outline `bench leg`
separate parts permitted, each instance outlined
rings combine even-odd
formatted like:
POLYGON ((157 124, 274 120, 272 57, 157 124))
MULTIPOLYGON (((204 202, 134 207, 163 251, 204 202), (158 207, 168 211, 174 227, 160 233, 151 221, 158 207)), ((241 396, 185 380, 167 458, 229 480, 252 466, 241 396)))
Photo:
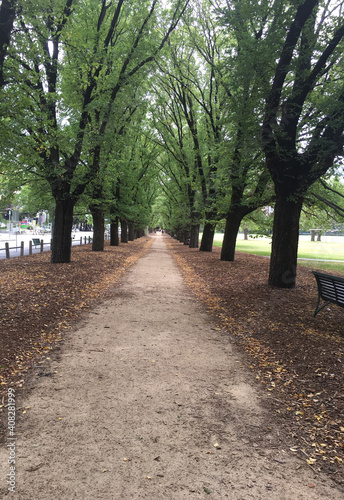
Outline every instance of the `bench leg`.
POLYGON ((313 316, 314 318, 318 313, 319 312, 325 307, 331 303, 330 301, 326 302, 320 307, 319 306, 321 297, 320 296, 319 294, 317 303, 313 316))

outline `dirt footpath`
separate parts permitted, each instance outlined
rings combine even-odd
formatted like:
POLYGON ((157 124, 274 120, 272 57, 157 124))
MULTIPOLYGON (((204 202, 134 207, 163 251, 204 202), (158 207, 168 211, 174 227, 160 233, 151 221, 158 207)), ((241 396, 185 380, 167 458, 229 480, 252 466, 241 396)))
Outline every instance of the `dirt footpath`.
POLYGON ((157 235, 149 253, 132 267, 120 289, 114 290, 114 297, 94 310, 65 342, 61 350, 56 350, 36 369, 36 374, 27 386, 31 389, 25 399, 18 401, 20 417, 16 425, 15 468, 15 493, 7 492, 7 481, 9 448, 0 450, 0 497, 26 500, 87 499, 111 500, 162 499, 197 499, 202 498, 244 500, 253 499, 300 500, 305 499, 342 500, 343 495, 327 478, 314 474, 311 468, 293 456, 289 449, 292 443, 285 443, 264 409, 264 393, 255 387, 251 374, 242 366, 240 357, 232 348, 227 335, 216 327, 200 303, 191 297, 176 266, 168 253, 162 236, 157 235))

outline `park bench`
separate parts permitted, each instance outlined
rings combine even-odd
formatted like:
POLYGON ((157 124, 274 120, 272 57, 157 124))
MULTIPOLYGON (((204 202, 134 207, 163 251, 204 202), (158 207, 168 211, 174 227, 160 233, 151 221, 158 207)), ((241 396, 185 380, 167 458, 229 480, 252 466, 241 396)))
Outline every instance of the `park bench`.
POLYGON ((313 317, 315 317, 317 313, 329 304, 332 303, 336 304, 341 307, 344 307, 344 278, 326 274, 315 271, 311 271, 315 276, 318 288, 318 299, 315 311, 314 312, 313 317), (321 298, 325 303, 319 307, 321 298))
POLYGON ((41 245, 41 240, 38 238, 32 238, 32 241, 34 246, 41 245))

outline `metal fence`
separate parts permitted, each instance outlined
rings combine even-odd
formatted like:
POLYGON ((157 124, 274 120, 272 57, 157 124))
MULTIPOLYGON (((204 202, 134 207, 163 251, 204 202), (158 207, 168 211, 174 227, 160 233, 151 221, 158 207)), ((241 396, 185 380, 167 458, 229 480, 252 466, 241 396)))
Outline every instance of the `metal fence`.
MULTIPOLYGON (((25 247, 24 241, 20 241, 20 246, 10 246, 11 242, 5 242, 3 248, 0 248, 0 259, 8 259, 12 257, 16 257, 38 253, 51 250, 51 244, 52 240, 46 242, 42 239, 36 238, 32 238, 25 247)), ((94 240, 89 236, 84 236, 79 239, 75 238, 72 239, 72 246, 77 246, 90 243, 94 240)), ((105 236, 106 240, 108 238, 105 236)))

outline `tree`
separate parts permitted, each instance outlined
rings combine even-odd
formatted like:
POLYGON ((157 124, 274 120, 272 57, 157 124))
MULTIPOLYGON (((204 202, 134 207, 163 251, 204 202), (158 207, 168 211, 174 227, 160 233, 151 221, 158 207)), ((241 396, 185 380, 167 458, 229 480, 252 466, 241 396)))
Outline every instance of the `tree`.
MULTIPOLYGON (((15 51, 12 55, 13 65, 12 83, 23 97, 21 102, 23 117, 15 113, 16 126, 19 131, 21 151, 30 151, 29 164, 35 163, 49 183, 56 203, 52 252, 52 263, 69 262, 71 253, 71 233, 74 206, 90 181, 97 177, 100 166, 101 149, 105 134, 117 114, 122 111, 121 101, 128 86, 157 55, 178 23, 189 1, 176 0, 170 10, 158 9, 158 0, 134 2, 128 5, 122 0, 116 2, 86 0, 73 3, 73 0, 55 0, 34 2, 27 0, 19 18, 19 27, 15 42, 15 51)), ((14 98, 8 90, 8 98, 14 98)))
POLYGON ((0 8, 0 89, 5 85, 6 81, 4 70, 4 62, 7 55, 8 49, 13 28, 14 21, 16 14, 17 0, 2 0, 0 8))
POLYGON ((336 157, 343 152, 343 82, 341 75, 343 60, 341 47, 344 31, 342 11, 344 2, 322 2, 306 0, 300 2, 278 1, 253 3, 249 1, 233 1, 221 9, 221 2, 216 2, 224 24, 229 26, 228 45, 230 76, 228 80, 232 106, 241 101, 237 114, 237 132, 232 157, 234 177, 231 190, 239 202, 235 203, 232 218, 240 219, 245 180, 243 174, 247 161, 241 164, 245 151, 249 150, 249 155, 255 154, 250 145, 248 149, 242 146, 247 131, 258 139, 257 126, 261 129, 261 147, 264 152, 265 162, 274 184, 276 199, 274 217, 273 240, 269 282, 271 286, 291 287, 295 285, 299 223, 300 214, 305 195, 312 184, 331 168, 336 157), (242 119, 244 109, 251 110, 252 120, 242 119))
MULTIPOLYGON (((134 122, 127 132, 128 137, 124 140, 126 144, 126 148, 121 154, 117 176, 117 181, 116 192, 117 196, 116 210, 115 214, 128 225, 128 240, 132 241, 141 234, 149 224, 151 218, 152 206, 157 195, 157 171, 155 162, 159 153, 155 144, 151 139, 144 115, 141 109, 141 120, 136 116, 134 122)), ((113 217, 112 212, 110 217, 113 217)))
POLYGON ((300 214, 305 196, 310 186, 333 166, 335 159, 343 154, 344 136, 344 86, 341 74, 343 63, 342 43, 344 34, 344 25, 342 13, 343 2, 339 2, 333 9, 331 2, 323 3, 316 0, 305 0, 292 9, 293 17, 289 23, 287 34, 280 49, 270 89, 265 100, 265 110, 262 129, 262 138, 267 167, 273 180, 276 194, 271 261, 270 264, 269 285, 285 288, 295 287, 300 214))
POLYGON ((126 99, 130 102, 123 110, 122 116, 111 123, 108 132, 104 135, 104 139, 100 145, 99 154, 93 157, 92 171, 97 171, 97 177, 87 185, 86 191, 89 198, 89 206, 93 219, 93 238, 92 251, 104 251, 104 244, 105 212, 109 212, 114 205, 116 196, 119 196, 118 185, 118 173, 116 170, 117 161, 115 160, 122 155, 121 150, 126 150, 127 146, 122 137, 128 137, 127 129, 130 124, 133 115, 137 109, 139 104, 137 98, 135 89, 133 95, 126 93, 126 99), (114 185, 115 179, 115 189, 111 189, 114 185))
POLYGON ((94 230, 93 251, 102 251, 104 247, 104 216, 106 215, 114 224, 112 228, 112 244, 118 245, 118 223, 121 218, 123 242, 133 241, 149 222, 151 207, 155 195, 156 173, 154 166, 156 155, 156 147, 150 139, 146 125, 145 116, 147 106, 144 99, 145 89, 143 85, 141 98, 136 92, 129 100, 130 104, 123 115, 121 120, 113 124, 113 130, 107 140, 103 143, 101 159, 101 167, 97 178, 88 186, 86 191, 90 200, 89 205, 93 218, 94 230))
POLYGON ((329 230, 334 230, 342 225, 344 221, 344 209, 343 205, 344 191, 344 187, 339 176, 325 176, 313 184, 306 194, 300 220, 300 229, 303 231, 308 231, 313 228, 319 228, 324 231, 329 230))
POLYGON ((200 251, 212 251, 214 235, 217 222, 224 216, 219 209, 218 203, 221 196, 222 187, 218 180, 219 170, 224 167, 225 138, 228 132, 228 121, 227 90, 223 84, 219 69, 222 51, 224 50, 224 38, 220 35, 208 4, 203 2, 197 5, 194 17, 188 17, 186 23, 190 38, 190 44, 198 53, 197 58, 201 57, 203 61, 199 66, 199 74, 192 73, 192 83, 195 90, 191 93, 200 107, 203 118, 203 126, 205 130, 205 137, 199 138, 206 141, 207 146, 202 159, 203 164, 202 191, 204 207, 203 222, 203 233, 200 247, 200 251))
MULTIPOLYGON (((181 84, 170 75, 166 77, 159 76, 159 89, 155 84, 154 92, 157 97, 152 107, 154 128, 156 129, 154 141, 165 153, 159 163, 165 174, 159 180, 168 188, 164 178, 173 179, 179 191, 178 195, 179 203, 185 207, 185 217, 180 221, 182 225, 188 226, 189 233, 192 226, 199 226, 199 219, 196 195, 197 189, 196 185, 197 179, 196 159, 193 148, 191 135, 185 118, 184 111, 189 111, 186 95, 186 89, 183 83, 181 84)), ((192 244, 198 245, 198 241, 192 244)))
MULTIPOLYGON (((216 195, 215 184, 216 173, 220 159, 219 148, 220 136, 224 134, 221 122, 225 113, 220 110, 222 102, 219 89, 212 68, 201 63, 197 53, 184 36, 183 41, 176 39, 170 42, 168 60, 159 65, 159 73, 154 91, 157 98, 157 104, 154 108, 155 127, 158 131, 159 136, 157 140, 165 150, 167 157, 161 164, 168 178, 173 180, 180 191, 180 195, 169 197, 170 202, 173 198, 179 199, 177 211, 183 218, 182 227, 190 234, 185 234, 185 238, 190 237, 190 248, 199 248, 199 227, 202 220, 216 217, 214 208, 216 195)), ((214 232, 214 222, 205 224, 205 235, 202 240, 201 250, 205 250, 205 241, 209 235, 211 248, 214 232)), ((166 178, 160 179, 166 189, 166 178)))
POLYGON ((21 187, 20 192, 15 195, 12 199, 14 205, 18 206, 19 210, 30 215, 30 216, 35 217, 37 213, 43 210, 47 211, 49 214, 49 219, 51 222, 51 217, 53 213, 54 205, 54 201, 50 191, 48 183, 44 180, 40 181, 36 179, 32 179, 31 182, 27 183, 21 187))
POLYGON ((175 166, 168 151, 164 151, 158 158, 157 163, 160 168, 158 174, 158 178, 160 190, 156 202, 159 207, 159 212, 155 216, 152 222, 152 228, 161 225, 180 241, 186 244, 190 235, 190 209, 184 187, 183 179, 184 180, 183 170, 179 168, 174 168, 175 166))
POLYGON ((259 117, 262 111, 261 69, 257 63, 254 44, 262 36, 259 32, 254 38, 248 24, 248 11, 246 2, 238 2, 232 1, 229 9, 222 10, 219 22, 205 4, 199 7, 197 18, 194 25, 189 26, 193 43, 209 68, 212 78, 208 88, 214 95, 214 103, 210 102, 206 110, 212 131, 213 139, 210 151, 212 158, 212 169, 210 177, 211 202, 207 214, 208 221, 204 229, 205 249, 211 249, 215 221, 226 217, 225 233, 221 253, 221 260, 234 260, 237 234, 243 217, 271 200, 270 178, 265 168, 260 140, 259 117))

